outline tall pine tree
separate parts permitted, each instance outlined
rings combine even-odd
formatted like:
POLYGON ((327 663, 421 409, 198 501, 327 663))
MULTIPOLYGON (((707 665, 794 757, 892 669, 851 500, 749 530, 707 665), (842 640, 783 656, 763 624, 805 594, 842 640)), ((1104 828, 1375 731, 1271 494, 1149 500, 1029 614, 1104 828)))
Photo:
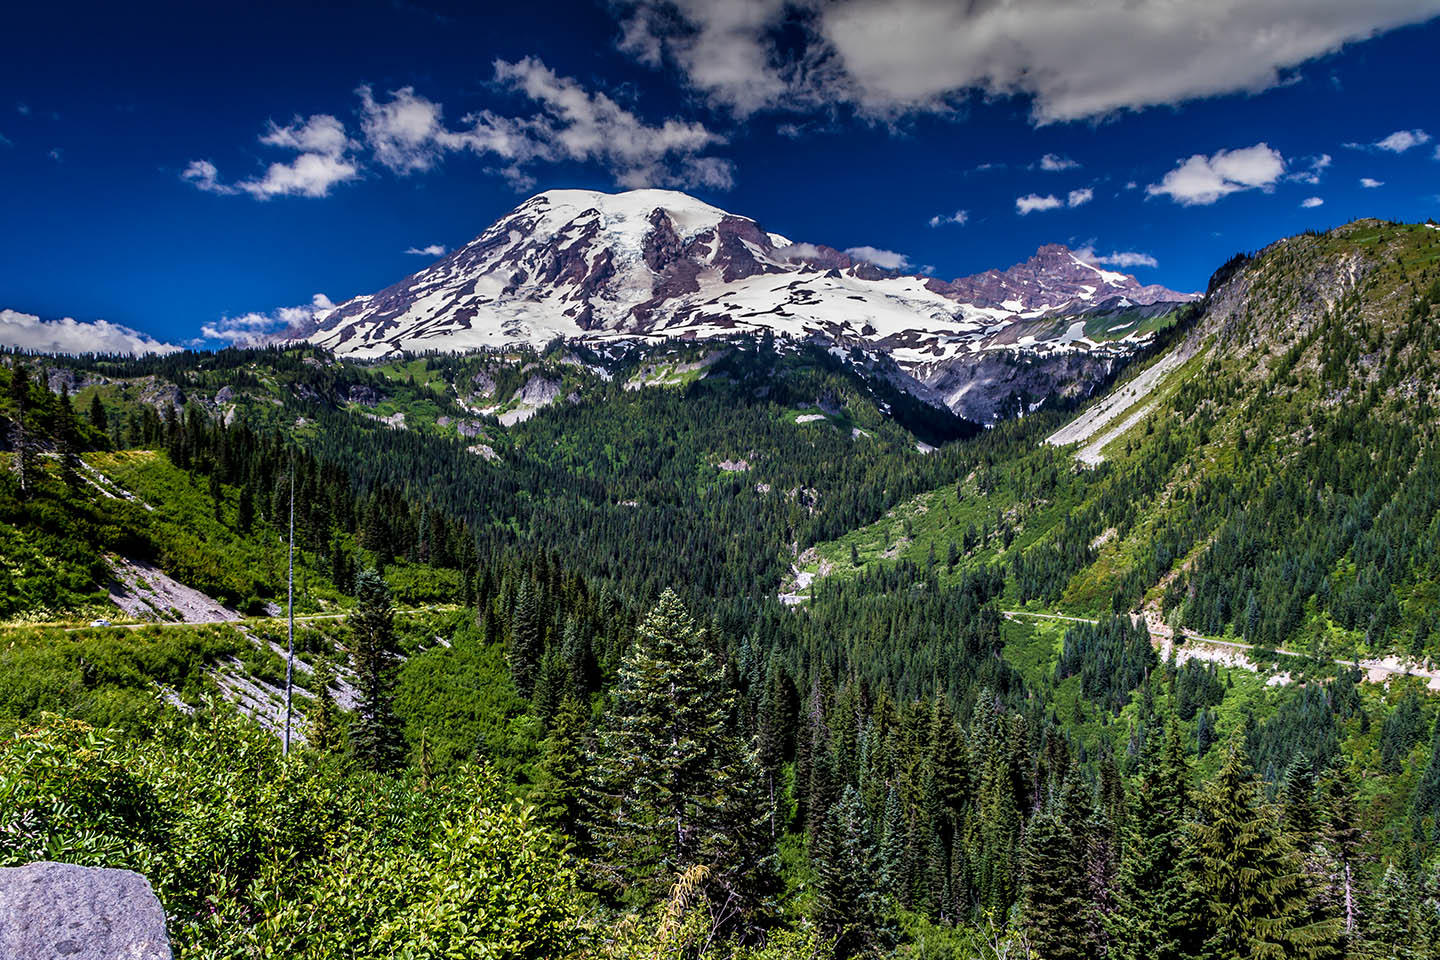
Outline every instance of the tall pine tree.
POLYGON ((1207 960, 1229 960, 1236 957, 1275 960, 1332 956, 1339 927, 1332 921, 1312 921, 1309 909, 1310 893, 1295 852, 1281 828, 1275 811, 1263 802, 1261 787, 1251 769, 1247 755, 1238 741, 1233 743, 1218 774, 1199 798, 1199 818, 1190 831, 1197 889, 1206 906, 1208 933, 1202 955, 1207 960))
POLYGON ((396 658, 391 594, 386 583, 374 569, 362 571, 356 578, 356 611, 350 618, 352 667, 355 673, 357 690, 356 718, 352 742, 357 758, 368 768, 377 772, 392 772, 400 763, 404 754, 399 721, 393 710, 393 674, 396 658))
POLYGON ((645 903, 659 899, 681 873, 699 864, 710 868, 705 892, 718 911, 730 911, 732 923, 749 923, 767 893, 774 874, 764 785, 758 765, 730 731, 736 700, 706 639, 674 592, 668 589, 640 625, 633 647, 622 661, 610 708, 604 716, 593 757, 594 783, 590 805, 590 828, 594 841, 594 864, 601 876, 628 900, 645 903))

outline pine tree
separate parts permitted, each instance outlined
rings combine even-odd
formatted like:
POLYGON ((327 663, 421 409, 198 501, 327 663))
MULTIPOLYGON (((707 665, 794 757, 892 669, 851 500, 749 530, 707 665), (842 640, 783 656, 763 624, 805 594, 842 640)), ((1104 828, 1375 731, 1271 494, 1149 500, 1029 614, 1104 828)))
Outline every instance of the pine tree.
POLYGON ((815 858, 816 879, 815 922, 824 935, 835 939, 835 955, 841 959, 872 948, 886 940, 884 899, 877 886, 880 873, 872 832, 857 789, 847 784, 840 798, 828 813, 815 858))
POLYGON ((335 672, 328 660, 322 659, 315 665, 312 682, 315 693, 315 705, 310 713, 307 743, 311 748, 324 753, 334 753, 342 744, 341 716, 330 687, 335 682, 335 672))
POLYGON ((879 863, 882 888, 891 897, 899 899, 903 888, 903 864, 906 828, 903 807, 897 790, 891 785, 887 794, 881 831, 879 850, 879 863))
POLYGON ((1416 956, 1413 949, 1416 940, 1413 919, 1415 902, 1404 874, 1391 863, 1386 869, 1375 892, 1375 908, 1365 931, 1365 940, 1370 948, 1364 955, 1406 960, 1416 956))
POLYGON ((1199 798, 1200 821, 1190 827, 1197 889, 1207 908, 1208 935, 1202 955, 1207 960, 1252 957, 1256 960, 1281 960, 1330 956, 1339 931, 1335 922, 1312 922, 1308 912, 1309 892, 1294 853, 1272 809, 1262 804, 1261 788, 1249 766, 1248 756, 1237 740, 1231 747, 1219 772, 1199 798))
POLYGON ((521 583, 516 595, 512 622, 509 655, 511 674, 518 691, 527 698, 532 695, 543 655, 544 639, 537 585, 527 577, 521 583))
POLYGON ((1021 855, 1021 909, 1025 930, 1038 955, 1049 960, 1079 960, 1098 956, 1099 946, 1093 938, 1089 922, 1089 888, 1084 871, 1087 858, 1087 844, 1079 793, 1082 788, 1071 779, 1062 787, 1062 795, 1034 816, 1028 825, 1021 855))
MULTIPOLYGON (((241 488, 239 496, 236 519, 237 531, 243 535, 248 535, 252 529, 255 517, 255 504, 253 491, 249 483, 245 483, 241 488)), ((337 582, 337 588, 344 590, 344 586, 337 582)))
POLYGON ((1129 812, 1123 832, 1123 849, 1115 894, 1116 908, 1109 925, 1113 942, 1111 956, 1119 960, 1181 960, 1198 955, 1203 939, 1201 906, 1189 883, 1193 867, 1186 838, 1186 820, 1190 806, 1190 773, 1177 725, 1172 719, 1162 745, 1155 736, 1147 740, 1141 759, 1139 777, 1129 794, 1129 812))
POLYGON ((586 777, 584 739, 588 729, 588 716, 581 703, 573 697, 565 697, 560 703, 550 724, 548 736, 540 745, 541 754, 537 766, 536 787, 531 800, 544 818, 571 836, 576 835, 582 815, 582 792, 586 777))
POLYGON ((403 753, 400 723, 393 710, 393 673, 396 657, 393 626, 393 607, 388 586, 374 569, 361 571, 356 580, 356 612, 348 619, 351 630, 351 657, 357 688, 356 720, 352 741, 356 755, 367 768, 379 772, 391 772, 400 764, 403 753))
POLYGON ((1424 771, 1416 788, 1412 805, 1412 817, 1425 835, 1433 839, 1440 830, 1440 719, 1436 720, 1433 730, 1430 756, 1424 771))
POLYGON ((108 432, 108 423, 104 406, 97 391, 92 397, 88 413, 89 422, 97 431, 103 434, 108 432))
POLYGON ((622 662, 612 702, 603 721, 591 762, 595 770, 589 817, 598 874, 629 899, 645 902, 659 898, 679 874, 698 864, 712 868, 706 895, 727 910, 741 909, 731 922, 746 922, 745 914, 762 900, 773 874, 759 765, 739 745, 728 726, 735 709, 734 693, 724 685, 722 671, 702 634, 672 589, 666 591, 639 627, 633 646, 622 662))
POLYGON ((66 487, 71 490, 78 489, 82 481, 80 473, 82 466, 80 455, 81 444, 78 426, 68 388, 62 384, 54 430, 59 462, 61 478, 66 487))
POLYGON ((32 405, 30 395, 30 378, 28 369, 16 357, 12 366, 9 392, 11 412, 10 441, 13 453, 12 466, 18 483, 21 499, 27 498, 32 491, 35 477, 35 443, 31 421, 32 417, 32 405))

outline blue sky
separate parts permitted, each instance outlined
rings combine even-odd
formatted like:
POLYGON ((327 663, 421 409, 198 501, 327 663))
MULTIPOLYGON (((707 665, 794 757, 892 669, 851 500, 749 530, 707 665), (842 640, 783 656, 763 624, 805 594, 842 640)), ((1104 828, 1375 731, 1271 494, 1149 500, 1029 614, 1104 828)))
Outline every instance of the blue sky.
POLYGON ((1440 92, 1432 52, 1440 47, 1440 0, 1258 0, 954 3, 949 0, 621 0, 611 3, 529 3, 499 12, 399 1, 391 4, 273 5, 208 14, 191 4, 124 9, 51 3, 6 12, 6 55, 0 63, 0 340, 135 345, 127 327, 170 343, 221 343, 326 304, 383 288, 434 258, 424 250, 460 246, 529 194, 553 187, 667 186, 685 190, 797 240, 874 249, 876 260, 950 278, 1021 261, 1043 242, 1065 242, 1149 281, 1196 290, 1231 253, 1364 215, 1417 221, 1440 215, 1440 92))

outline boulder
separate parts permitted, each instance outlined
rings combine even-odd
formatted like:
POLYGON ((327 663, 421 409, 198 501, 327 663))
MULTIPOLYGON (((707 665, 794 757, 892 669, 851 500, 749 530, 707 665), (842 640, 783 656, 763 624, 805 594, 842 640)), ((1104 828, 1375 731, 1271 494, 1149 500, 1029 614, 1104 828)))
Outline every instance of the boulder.
POLYGON ((144 875, 127 870, 96 868, 49 862, 38 862, 19 867, 0 869, 0 958, 15 960, 172 960, 162 906, 144 875))

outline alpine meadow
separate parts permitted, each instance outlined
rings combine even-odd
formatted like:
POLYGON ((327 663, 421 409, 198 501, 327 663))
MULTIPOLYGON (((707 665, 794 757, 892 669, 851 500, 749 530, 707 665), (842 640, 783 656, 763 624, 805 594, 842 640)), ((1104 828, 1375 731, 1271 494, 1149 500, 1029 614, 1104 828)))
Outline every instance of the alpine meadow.
POLYGON ((494 13, 435 3, 305 7, 289 23, 147 3, 129 12, 21 7, 14 62, 0 68, 0 210, 0 653, 0 955, 9 958, 590 960, 1427 960, 1440 957, 1440 221, 1434 82, 1410 71, 1440 42, 1437 2, 1024 0, 998 5, 869 0, 548 2, 494 13))

